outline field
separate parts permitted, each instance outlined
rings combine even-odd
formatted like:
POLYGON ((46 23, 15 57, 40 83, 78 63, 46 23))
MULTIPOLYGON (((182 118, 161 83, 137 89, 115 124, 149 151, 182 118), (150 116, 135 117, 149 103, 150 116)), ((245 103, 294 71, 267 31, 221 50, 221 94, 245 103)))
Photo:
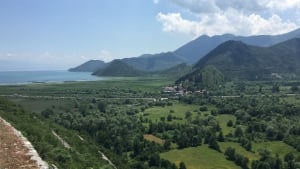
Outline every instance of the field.
POLYGON ((152 141, 158 144, 163 145, 165 141, 153 135, 147 134, 145 134, 144 137, 144 139, 152 142, 152 141))
POLYGON ((70 97, 77 97, 81 99, 88 97, 96 97, 100 98, 107 97, 108 94, 111 97, 121 97, 125 98, 132 97, 160 96, 161 87, 173 83, 170 79, 155 77, 148 77, 142 78, 136 77, 129 78, 110 78, 102 81, 80 82, 71 82, 48 84, 36 84, 20 85, 16 85, 0 86, 0 95, 14 95, 37 96, 47 96, 70 97))
POLYGON ((66 109, 73 106, 74 105, 74 101, 70 99, 52 99, 34 98, 12 98, 11 100, 18 104, 22 105, 26 110, 36 112, 34 113, 39 113, 48 108, 56 107, 62 110, 66 109))
POLYGON ((300 152, 299 152, 292 147, 288 145, 281 141, 273 141, 271 142, 266 142, 254 143, 253 145, 253 149, 256 153, 257 154, 260 149, 265 149, 270 150, 271 153, 274 157, 277 153, 283 160, 284 155, 291 152, 297 157, 300 157, 300 152))
POLYGON ((248 157, 250 161, 254 160, 258 160, 259 159, 259 155, 258 154, 253 152, 247 151, 242 147, 241 147, 239 143, 233 142, 224 142, 220 143, 220 145, 222 152, 225 152, 226 148, 230 147, 235 148, 236 152, 242 154, 247 157, 248 157))
POLYGON ((172 105, 170 106, 157 106, 146 109, 145 111, 140 113, 139 115, 154 122, 156 121, 160 121, 162 117, 163 119, 164 117, 167 122, 167 116, 170 115, 173 117, 172 122, 173 123, 182 123, 187 122, 185 118, 186 114, 186 112, 190 112, 191 113, 191 117, 192 119, 196 117, 198 115, 202 116, 206 116, 210 114, 210 110, 214 108, 210 108, 206 111, 202 112, 199 111, 200 106, 198 105, 190 104, 186 104, 180 103, 177 101, 173 101, 171 100, 172 105))
POLYGON ((182 150, 175 149, 177 150, 172 150, 168 152, 160 154, 161 157, 177 164, 178 166, 181 161, 185 163, 188 169, 238 169, 240 168, 233 163, 233 162, 226 160, 226 158, 223 154, 209 148, 208 148, 207 144, 202 146, 189 148, 181 149, 182 150))
POLYGON ((232 122, 235 123, 236 119, 237 118, 233 115, 229 115, 225 114, 223 115, 218 115, 216 118, 220 125, 220 126, 222 129, 223 134, 226 135, 230 133, 234 133, 234 128, 230 127, 227 126, 227 122, 230 120, 234 121, 232 122))

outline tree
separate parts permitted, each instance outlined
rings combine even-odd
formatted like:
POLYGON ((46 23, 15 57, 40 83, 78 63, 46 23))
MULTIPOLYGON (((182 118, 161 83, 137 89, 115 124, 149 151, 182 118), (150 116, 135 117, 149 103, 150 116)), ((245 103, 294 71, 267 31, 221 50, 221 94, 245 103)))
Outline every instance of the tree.
POLYGON ((99 102, 98 105, 98 110, 101 112, 105 113, 106 111, 106 104, 103 102, 99 102))
POLYGON ((181 161, 179 165, 179 169, 186 169, 186 167, 185 163, 181 161))
POLYGON ((256 160, 252 162, 252 164, 251 168, 254 169, 271 169, 271 168, 269 164, 269 163, 262 161, 260 161, 256 160))
POLYGON ((227 123, 228 128, 229 127, 232 127, 233 125, 233 121, 231 120, 230 119, 227 123))
POLYGON ((284 160, 285 162, 292 161, 295 159, 294 154, 290 152, 284 156, 284 160))
POLYGON ((298 92, 299 91, 299 87, 297 85, 293 85, 290 90, 293 92, 298 92))
POLYGON ((46 109, 41 112, 42 116, 45 116, 43 117, 48 118, 54 114, 53 110, 48 108, 46 109))
POLYGON ((243 131, 241 127, 239 126, 238 126, 235 131, 234 135, 236 136, 234 137, 242 137, 243 135, 243 131))
POLYGON ((247 151, 251 151, 252 147, 252 145, 251 141, 244 137, 241 137, 239 143, 240 141, 241 146, 245 148, 247 151))
POLYGON ((171 146, 171 142, 168 140, 167 139, 164 143, 164 149, 166 150, 170 150, 171 146))
POLYGON ((209 143, 209 148, 211 148, 220 152, 221 152, 220 147, 217 141, 215 135, 213 138, 212 136, 209 140, 208 145, 209 143))
POLYGON ((153 156, 152 154, 149 160, 149 166, 159 166, 160 160, 160 158, 158 154, 154 154, 153 156))
POLYGON ((274 169, 283 169, 283 163, 281 159, 277 153, 276 155, 274 167, 274 169))
POLYGON ((276 93, 280 92, 280 88, 278 84, 276 83, 274 84, 273 84, 272 88, 272 92, 275 93, 276 93))
POLYGON ((224 155, 225 154, 227 156, 228 160, 234 161, 235 159, 235 149, 231 147, 228 147, 225 151, 224 155))
POLYGON ((244 169, 248 169, 248 166, 247 166, 249 162, 249 159, 248 158, 243 156, 244 155, 238 154, 236 152, 235 157, 235 163, 240 166, 244 169))
POLYGON ((266 149, 260 149, 258 150, 259 152, 260 157, 261 156, 260 160, 263 161, 269 158, 271 154, 270 150, 266 149))
POLYGON ((225 140, 225 139, 221 130, 218 136, 218 141, 220 142, 224 142, 225 140))
POLYGON ((190 111, 188 111, 185 113, 185 117, 186 119, 191 118, 192 114, 190 111))
POLYGON ((167 122, 168 120, 169 122, 172 121, 173 117, 172 118, 172 114, 168 114, 167 118, 167 122))
POLYGON ((206 106, 202 106, 198 109, 201 111, 208 111, 208 107, 206 106))

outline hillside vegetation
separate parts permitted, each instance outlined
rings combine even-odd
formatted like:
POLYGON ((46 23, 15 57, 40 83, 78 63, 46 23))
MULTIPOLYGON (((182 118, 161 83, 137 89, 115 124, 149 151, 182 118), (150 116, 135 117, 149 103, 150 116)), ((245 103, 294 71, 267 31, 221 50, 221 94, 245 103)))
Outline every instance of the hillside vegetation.
POLYGON ((194 65, 195 70, 191 73, 184 76, 177 81, 177 83, 182 83, 189 84, 188 86, 198 87, 200 82, 205 84, 205 80, 199 80, 199 72, 203 71, 208 66, 213 66, 215 71, 218 71, 222 73, 225 81, 256 80, 270 80, 274 78, 277 79, 298 79, 300 74, 300 38, 295 38, 270 47, 259 47, 251 46, 239 41, 227 41, 216 48, 194 65))
POLYGON ((132 76, 132 77, 136 76, 140 76, 144 74, 145 73, 141 71, 136 69, 131 66, 127 65, 127 64, 120 60, 115 60, 110 63, 109 64, 106 68, 102 69, 98 69, 97 71, 93 73, 93 75, 102 76, 113 76, 124 77, 128 77, 132 76))
POLYGON ((99 60, 91 60, 89 61, 88 61, 76 67, 68 69, 70 70, 68 71, 75 72, 94 72, 100 69, 103 69, 106 65, 103 61, 99 60))

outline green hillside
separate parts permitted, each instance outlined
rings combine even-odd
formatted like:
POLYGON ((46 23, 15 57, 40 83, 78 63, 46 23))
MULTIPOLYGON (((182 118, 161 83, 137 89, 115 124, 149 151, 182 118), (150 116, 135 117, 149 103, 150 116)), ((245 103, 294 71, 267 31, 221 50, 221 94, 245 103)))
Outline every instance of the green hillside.
POLYGON ((185 64, 187 63, 182 63, 178 65, 177 65, 165 70, 158 72, 159 75, 171 77, 179 77, 192 71, 192 66, 185 64))
POLYGON ((99 60, 91 60, 89 61, 88 61, 76 67, 68 69, 70 70, 68 71, 75 72, 94 72, 101 68, 104 68, 106 65, 103 61, 99 60))
POLYGON ((200 82, 204 82, 201 79, 199 82, 199 72, 203 71, 204 68, 208 66, 212 66, 224 75, 224 80, 228 81, 249 80, 269 80, 273 78, 299 78, 300 72, 300 38, 289 40, 273 46, 269 47, 259 47, 251 46, 239 41, 228 41, 222 44, 208 54, 194 65, 195 71, 180 78, 177 83, 187 82, 194 86, 200 82))
POLYGON ((139 57, 129 58, 122 59, 123 62, 137 69, 144 71, 159 71, 167 69, 177 65, 184 62, 183 60, 178 57, 180 56, 178 56, 172 52, 165 52, 167 53, 151 54, 146 54, 139 57))
POLYGON ((129 77, 140 76, 144 74, 143 72, 132 67, 128 65, 120 60, 114 60, 104 69, 100 69, 93 73, 93 75, 102 76, 120 76, 129 77))

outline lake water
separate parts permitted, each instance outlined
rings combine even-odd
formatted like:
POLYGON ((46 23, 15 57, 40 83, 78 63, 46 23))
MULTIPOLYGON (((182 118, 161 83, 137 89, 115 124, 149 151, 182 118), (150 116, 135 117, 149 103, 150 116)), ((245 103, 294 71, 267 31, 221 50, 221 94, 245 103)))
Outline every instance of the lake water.
POLYGON ((13 84, 18 84, 39 83, 57 83, 69 81, 95 81, 102 80, 103 78, 91 75, 91 73, 89 72, 79 72, 59 71, 10 71, 6 72, 0 72, 0 85, 13 84))

